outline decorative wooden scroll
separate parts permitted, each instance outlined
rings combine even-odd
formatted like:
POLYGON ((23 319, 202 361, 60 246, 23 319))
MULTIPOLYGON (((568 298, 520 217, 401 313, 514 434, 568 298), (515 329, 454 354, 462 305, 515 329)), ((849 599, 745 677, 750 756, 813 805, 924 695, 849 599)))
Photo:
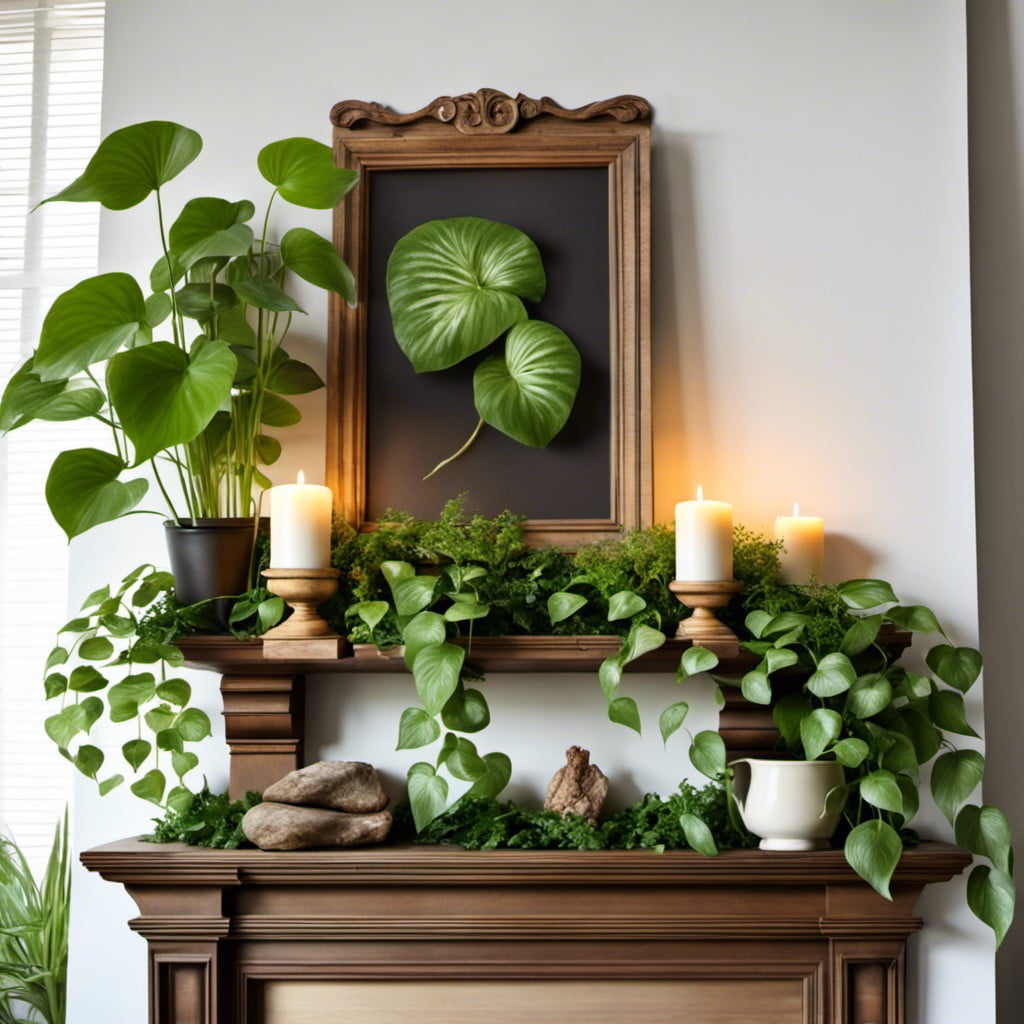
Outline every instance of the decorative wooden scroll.
POLYGON ((526 515, 532 541, 572 546, 631 527, 650 525, 652 518, 650 378, 650 106, 638 96, 621 96, 568 110, 547 97, 536 99, 485 88, 474 93, 439 97, 414 113, 401 115, 379 104, 352 100, 337 104, 332 111, 336 163, 360 172, 359 182, 335 213, 335 243, 355 273, 359 303, 353 310, 339 301, 332 305, 328 373, 328 480, 343 518, 362 530, 392 507, 434 519, 446 499, 467 491, 467 511, 494 515, 506 508, 526 515), (425 482, 424 473, 465 441, 477 419, 468 368, 416 375, 395 343, 384 286, 387 257, 398 238, 427 219, 474 215, 516 225, 538 243, 548 274, 548 291, 530 315, 556 324, 572 338, 584 358, 581 389, 568 424, 546 449, 525 448, 489 428, 464 456, 425 482))

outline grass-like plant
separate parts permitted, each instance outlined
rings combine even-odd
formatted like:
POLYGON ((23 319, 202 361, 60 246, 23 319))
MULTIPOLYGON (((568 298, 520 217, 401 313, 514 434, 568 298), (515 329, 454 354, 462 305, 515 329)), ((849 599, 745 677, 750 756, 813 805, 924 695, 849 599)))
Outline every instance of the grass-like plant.
POLYGON ((66 1012, 66 987, 71 885, 67 811, 56 827, 47 865, 40 881, 36 880, 22 851, 12 839, 0 836, 0 1024, 64 1024, 66 1012))

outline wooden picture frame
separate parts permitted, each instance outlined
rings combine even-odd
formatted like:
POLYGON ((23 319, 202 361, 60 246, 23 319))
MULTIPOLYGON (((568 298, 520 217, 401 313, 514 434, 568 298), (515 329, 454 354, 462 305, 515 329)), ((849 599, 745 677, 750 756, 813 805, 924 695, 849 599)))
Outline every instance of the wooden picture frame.
MULTIPOLYGON (((405 501, 421 473, 452 450, 443 434, 466 407, 475 421, 469 379, 461 381, 458 404, 432 374, 412 375, 395 343, 383 293, 383 269, 395 235, 436 216, 475 215, 514 223, 522 214, 533 226, 519 225, 538 243, 547 268, 549 251, 554 251, 555 273, 547 272, 561 326, 583 351, 585 383, 567 428, 578 413, 592 425, 542 450, 522 449, 496 432, 459 470, 473 485, 467 510, 526 512, 531 543, 571 547, 627 529, 651 525, 652 518, 650 375, 650 107, 641 97, 622 96, 569 110, 546 98, 539 100, 483 89, 475 93, 437 99, 413 114, 400 114, 373 102, 343 101, 332 108, 335 162, 360 173, 359 182, 335 212, 334 242, 355 274, 358 302, 352 309, 332 295, 328 366, 327 475, 340 515, 362 530, 387 507, 405 508, 426 519, 437 515, 438 503, 425 512, 405 501), (592 276, 569 287, 560 285, 589 260, 592 276), (440 404, 453 415, 430 415, 440 404), (519 214, 502 216, 510 202, 519 214), (516 502, 524 497, 540 514, 516 502), (561 321, 572 319, 578 333, 561 321), (411 450, 418 461, 406 464, 411 450)), ((447 498, 465 489, 453 473, 439 482, 447 498)))

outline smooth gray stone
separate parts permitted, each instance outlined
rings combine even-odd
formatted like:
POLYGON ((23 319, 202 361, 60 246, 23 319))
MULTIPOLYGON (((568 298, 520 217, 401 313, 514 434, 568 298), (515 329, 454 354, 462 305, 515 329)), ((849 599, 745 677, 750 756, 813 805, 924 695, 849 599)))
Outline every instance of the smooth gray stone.
POLYGON ((352 814, 322 809, 263 802, 250 809, 242 819, 242 829, 249 840, 262 850, 289 850, 322 847, 343 847, 379 843, 385 839, 391 827, 392 817, 388 810, 370 814, 352 814))
POLYGON ((321 761, 289 773, 264 791, 263 796, 264 801, 325 808, 352 813, 369 813, 382 810, 388 804, 388 798, 383 789, 376 769, 368 763, 348 761, 321 761))

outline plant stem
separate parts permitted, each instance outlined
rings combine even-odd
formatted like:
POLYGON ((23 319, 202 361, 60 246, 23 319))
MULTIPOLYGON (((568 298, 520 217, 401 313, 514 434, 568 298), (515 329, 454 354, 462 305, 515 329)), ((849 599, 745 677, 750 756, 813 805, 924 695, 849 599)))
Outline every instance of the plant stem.
POLYGON ((157 207, 160 238, 169 277, 169 290, 172 306, 172 312, 171 321, 175 344, 180 348, 184 349, 184 345, 179 328, 180 319, 175 296, 173 266, 166 238, 162 208, 161 193, 159 187, 155 191, 157 207))
POLYGON ((484 425, 484 421, 482 416, 478 421, 473 431, 467 441, 454 453, 440 462, 429 472, 422 478, 424 481, 430 478, 440 470, 461 456, 470 448, 477 438, 484 425))
POLYGON ((151 462, 154 474, 157 484, 166 502, 175 525, 180 525, 180 521, 171 499, 160 476, 158 467, 155 458, 151 460, 151 462))

